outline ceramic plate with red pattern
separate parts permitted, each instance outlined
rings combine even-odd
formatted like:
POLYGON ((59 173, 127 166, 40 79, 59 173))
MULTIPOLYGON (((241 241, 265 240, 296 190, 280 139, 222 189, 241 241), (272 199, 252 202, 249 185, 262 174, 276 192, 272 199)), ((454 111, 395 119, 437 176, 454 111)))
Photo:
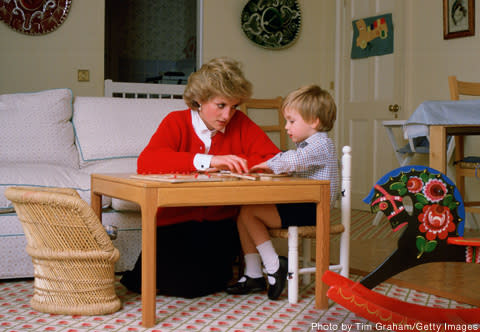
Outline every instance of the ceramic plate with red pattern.
POLYGON ((39 35, 49 33, 57 29, 65 20, 71 6, 71 0, 0 0, 0 19, 11 28, 18 32, 30 35, 39 35))

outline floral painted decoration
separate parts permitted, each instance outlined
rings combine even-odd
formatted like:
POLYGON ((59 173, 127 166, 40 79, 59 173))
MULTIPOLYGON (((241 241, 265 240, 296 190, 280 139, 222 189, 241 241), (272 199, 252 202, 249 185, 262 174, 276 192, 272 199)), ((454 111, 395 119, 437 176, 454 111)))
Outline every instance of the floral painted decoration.
MULTIPOLYGON (((371 289, 399 273, 419 265, 434 262, 455 262, 480 263, 480 259, 477 259, 480 249, 480 239, 463 238, 465 212, 463 200, 458 190, 454 184, 447 176, 432 168, 414 165, 401 167, 390 171, 378 181, 364 201, 370 205, 372 212, 384 214, 394 231, 402 230, 395 249, 383 262, 358 283, 371 289)), ((424 274, 430 278, 428 271, 424 274)))
POLYGON ((415 233, 414 239, 417 252, 417 259, 421 257, 426 253, 433 253, 439 246, 446 245, 446 238, 453 236, 463 236, 464 212, 463 202, 453 182, 444 175, 433 169, 422 166, 406 166, 393 171, 386 175, 376 184, 373 191, 369 196, 372 212, 383 212, 391 224, 392 228, 396 231, 408 225, 409 233, 415 233))

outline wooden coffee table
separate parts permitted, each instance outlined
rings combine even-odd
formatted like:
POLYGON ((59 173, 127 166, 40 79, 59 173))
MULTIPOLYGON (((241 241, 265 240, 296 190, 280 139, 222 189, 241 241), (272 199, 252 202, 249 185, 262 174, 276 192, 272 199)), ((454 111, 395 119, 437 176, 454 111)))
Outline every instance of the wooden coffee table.
POLYGON ((316 283, 315 287, 316 307, 320 309, 326 309, 328 305, 328 300, 326 296, 327 286, 320 279, 329 266, 330 198, 330 185, 329 181, 303 179, 290 177, 274 178, 270 180, 255 181, 238 179, 215 182, 168 183, 130 178, 131 174, 91 174, 91 206, 101 221, 102 195, 138 203, 141 209, 142 227, 142 325, 147 328, 156 325, 155 311, 156 307, 156 214, 158 207, 233 205, 268 204, 283 203, 313 202, 317 204, 316 263, 316 283))

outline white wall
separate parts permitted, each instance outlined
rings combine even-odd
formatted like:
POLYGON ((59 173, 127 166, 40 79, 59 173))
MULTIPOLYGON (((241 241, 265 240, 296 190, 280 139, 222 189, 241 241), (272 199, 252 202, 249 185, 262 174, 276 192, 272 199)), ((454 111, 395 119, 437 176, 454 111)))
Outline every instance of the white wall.
POLYGON ((241 13, 243 8, 248 1, 244 0, 229 1, 221 0, 204 0, 204 62, 212 58, 220 56, 230 56, 242 62, 246 76, 254 84, 254 98, 267 98, 285 95, 292 90, 303 85, 313 83, 318 84, 325 88, 329 88, 330 82, 334 80, 333 67, 334 63, 335 9, 335 1, 299 0, 302 13, 302 27, 298 38, 291 46, 285 49, 273 50, 266 49, 256 45, 247 38, 241 29, 241 13))
MULTIPOLYGON (((442 1, 434 0, 407 0, 407 26, 409 27, 406 50, 407 54, 407 77, 406 81, 407 101, 407 114, 411 114, 420 103, 426 100, 450 100, 447 76, 456 75, 458 80, 469 81, 480 81, 480 67, 478 63, 480 56, 480 5, 477 0, 475 12, 476 21, 475 23, 476 31, 474 36, 445 40, 443 38, 443 12, 442 1)), ((480 137, 466 137, 465 155, 480 155, 480 137)), ((480 198, 480 181, 470 178, 467 183, 466 196, 480 198)), ((454 180, 454 170, 450 162, 447 175, 454 180)), ((428 164, 428 158, 420 158, 419 163, 428 164)))
MULTIPOLYGON (((285 94, 301 85, 315 83, 327 88, 334 79, 333 64, 335 1, 299 0, 303 15, 301 32, 296 42, 290 48, 279 50, 267 50, 253 44, 242 32, 240 26, 240 14, 247 0, 226 1, 222 0, 205 0, 204 5, 204 61, 219 56, 231 56, 243 63, 245 72, 254 85, 254 97, 272 97, 285 94)), ((34 91, 52 88, 67 87, 71 88, 75 95, 103 95, 104 65, 104 24, 105 6, 104 1, 94 0, 73 1, 67 19, 59 28, 50 34, 39 36, 27 36, 14 31, 0 21, 0 39, 3 45, 9 45, 0 49, 0 93, 8 93, 34 91), (90 82, 77 82, 77 69, 90 69, 90 82)))
MULTIPOLYGON (((232 56, 242 62, 247 75, 254 85, 256 97, 283 95, 301 85, 314 82, 328 88, 333 79, 335 22, 335 1, 299 0, 303 14, 302 27, 298 40, 289 48, 280 50, 268 50, 257 46, 245 37, 240 28, 240 14, 247 0, 226 1, 222 0, 206 0, 204 14, 204 60, 223 55, 232 56)), ((41 36, 27 36, 14 31, 0 21, 0 39, 3 45, 0 49, 0 93, 7 93, 59 87, 71 87, 76 95, 103 95, 104 25, 105 6, 103 1, 93 0, 72 1, 72 7, 66 21, 54 32, 41 36), (76 82, 78 68, 90 70, 91 79, 89 83, 76 82)), ((407 38, 406 48, 407 56, 406 71, 407 113, 411 113, 418 104, 427 99, 448 99, 447 76, 453 74, 464 80, 480 80, 480 67, 477 60, 480 53, 479 19, 480 15, 480 6, 476 6, 476 21, 477 31, 475 36, 449 40, 443 40, 442 2, 437 0, 405 0, 407 4, 407 38)))
POLYGON ((448 75, 456 75, 458 79, 466 81, 480 81, 480 66, 478 66, 478 60, 480 56, 480 36, 479 29, 480 5, 476 5, 476 32, 475 36, 445 40, 443 38, 443 12, 442 1, 434 0, 407 0, 408 4, 407 13, 407 20, 409 28, 406 51, 408 72, 407 83, 408 104, 410 113, 424 100, 436 100, 449 99, 449 92, 447 79, 448 75))

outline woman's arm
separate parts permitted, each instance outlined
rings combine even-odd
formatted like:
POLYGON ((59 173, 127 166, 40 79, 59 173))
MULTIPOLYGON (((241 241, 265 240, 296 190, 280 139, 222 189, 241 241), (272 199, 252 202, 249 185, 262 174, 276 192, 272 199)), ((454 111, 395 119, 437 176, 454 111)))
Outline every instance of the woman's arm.
MULTIPOLYGON (((154 173, 193 172, 197 170, 194 165, 193 160, 197 153, 205 153, 201 149, 204 145, 194 132, 191 123, 191 119, 187 112, 172 112, 162 122, 148 144, 139 156, 137 164, 137 172, 141 174, 154 173)), ((218 134, 213 137, 210 152, 213 156, 211 160, 210 166, 219 169, 228 169, 235 172, 247 172, 249 166, 257 164, 273 157, 279 150, 262 130, 252 121, 242 113, 238 112, 228 125, 225 134, 218 134)))
MULTIPOLYGON (((193 159, 197 151, 191 151, 191 130, 187 129, 188 120, 185 112, 175 112, 168 114, 161 123, 145 148, 140 154, 137 163, 137 173, 144 174, 186 172, 192 172, 196 170, 193 164, 193 159)), ((199 145, 202 143, 197 139, 199 145)))

